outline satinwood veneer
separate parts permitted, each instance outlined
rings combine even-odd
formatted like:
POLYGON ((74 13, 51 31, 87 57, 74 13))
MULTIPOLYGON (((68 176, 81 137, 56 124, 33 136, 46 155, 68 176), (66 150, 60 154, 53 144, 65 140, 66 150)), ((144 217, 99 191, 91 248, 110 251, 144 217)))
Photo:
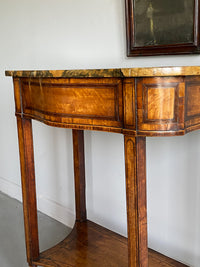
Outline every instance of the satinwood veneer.
POLYGON ((194 130, 200 129, 200 67, 167 67, 165 68, 148 68, 96 70, 34 71, 6 71, 6 75, 13 77, 19 144, 25 228, 27 257, 29 266, 81 267, 159 267, 163 266, 170 267, 187 266, 147 248, 146 176, 146 136, 168 136, 181 135, 194 130), (73 129, 73 147, 76 213, 76 221, 73 229, 69 236, 63 241, 47 251, 39 252, 35 179, 32 130, 32 118, 48 125, 73 129), (96 130, 120 133, 124 135, 126 182, 127 218, 128 238, 123 237, 94 223, 87 220, 85 187, 84 130, 96 130))

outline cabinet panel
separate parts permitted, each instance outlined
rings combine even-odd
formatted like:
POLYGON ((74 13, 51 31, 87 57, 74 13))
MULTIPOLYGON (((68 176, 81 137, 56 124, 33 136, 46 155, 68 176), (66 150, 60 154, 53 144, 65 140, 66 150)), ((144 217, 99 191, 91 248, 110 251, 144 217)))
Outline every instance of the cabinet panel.
POLYGON ((175 116, 175 100, 174 102, 175 96, 175 87, 153 88, 147 88, 146 99, 145 99, 147 103, 146 110, 146 119, 147 121, 162 120, 173 120, 175 116))
POLYGON ((22 93, 22 97, 23 113, 32 116, 36 119, 44 120, 52 122, 69 123, 103 126, 120 127, 122 124, 122 83, 120 79, 106 79, 102 78, 103 79, 27 79, 22 79, 22 83, 21 87, 22 93))
POLYGON ((156 77, 154 78, 142 78, 137 80, 137 117, 138 125, 137 129, 140 131, 176 131, 184 129, 184 87, 185 87, 183 78, 172 78, 174 77, 160 78, 156 77))
POLYGON ((186 92, 185 111, 185 125, 188 131, 198 128, 199 128, 200 122, 200 77, 198 76, 196 77, 187 77, 186 80, 186 92))

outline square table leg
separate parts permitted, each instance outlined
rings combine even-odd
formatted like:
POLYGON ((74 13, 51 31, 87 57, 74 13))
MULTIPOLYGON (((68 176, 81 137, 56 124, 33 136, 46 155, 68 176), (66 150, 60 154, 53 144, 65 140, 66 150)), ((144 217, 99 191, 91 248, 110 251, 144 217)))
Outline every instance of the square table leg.
POLYGON ((128 239, 128 247, 129 267, 148 267, 148 257, 147 234, 147 222, 146 199, 146 137, 137 137, 129 135, 124 135, 125 155, 126 184, 127 211, 127 217, 128 239))
POLYGON ((86 207, 85 186, 85 166, 84 145, 84 131, 82 130, 72 130, 73 134, 73 145, 74 165, 74 170, 75 190, 76 210, 76 221, 83 222, 81 221, 86 221, 87 217, 86 212, 86 207))
POLYGON ((37 260, 39 257, 39 249, 38 232, 37 209, 36 196, 35 179, 34 160, 33 145, 32 128, 32 124, 30 119, 20 118, 22 117, 17 117, 18 134, 19 144, 20 159, 21 169, 21 177, 22 191, 23 201, 24 221, 26 242, 27 258, 30 267, 38 267, 32 264, 32 260, 37 260))

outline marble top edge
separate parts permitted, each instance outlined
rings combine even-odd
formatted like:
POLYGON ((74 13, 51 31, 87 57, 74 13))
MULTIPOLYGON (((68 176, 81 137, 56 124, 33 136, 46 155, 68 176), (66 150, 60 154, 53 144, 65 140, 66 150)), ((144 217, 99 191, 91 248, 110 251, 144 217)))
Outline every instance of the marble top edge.
POLYGON ((76 70, 34 70, 26 71, 20 70, 22 71, 6 71, 5 74, 6 76, 21 77, 31 77, 56 78, 65 78, 78 77, 82 78, 91 77, 123 77, 123 72, 122 74, 121 69, 78 69, 76 70))
POLYGON ((182 66, 178 67, 157 67, 139 68, 135 68, 101 69, 91 69, 69 70, 32 70, 28 71, 21 70, 11 71, 7 70, 5 73, 6 76, 18 77, 41 78, 88 78, 92 77, 97 78, 102 77, 106 78, 113 77, 144 77, 167 76, 173 76, 196 75, 200 75, 200 66, 182 66))

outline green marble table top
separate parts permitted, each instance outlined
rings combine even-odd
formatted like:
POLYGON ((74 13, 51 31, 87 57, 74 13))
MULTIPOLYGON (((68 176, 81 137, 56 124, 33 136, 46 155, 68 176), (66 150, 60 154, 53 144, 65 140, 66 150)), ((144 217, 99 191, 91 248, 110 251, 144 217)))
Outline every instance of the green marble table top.
POLYGON ((200 66, 186 66, 184 67, 164 67, 142 68, 132 68, 110 69, 89 69, 83 70, 85 69, 79 70, 34 70, 28 71, 24 70, 6 71, 5 74, 7 76, 17 77, 42 78, 85 78, 89 77, 98 78, 103 77, 101 78, 118 77, 144 77, 167 76, 175 76, 196 75, 200 75, 200 66))

